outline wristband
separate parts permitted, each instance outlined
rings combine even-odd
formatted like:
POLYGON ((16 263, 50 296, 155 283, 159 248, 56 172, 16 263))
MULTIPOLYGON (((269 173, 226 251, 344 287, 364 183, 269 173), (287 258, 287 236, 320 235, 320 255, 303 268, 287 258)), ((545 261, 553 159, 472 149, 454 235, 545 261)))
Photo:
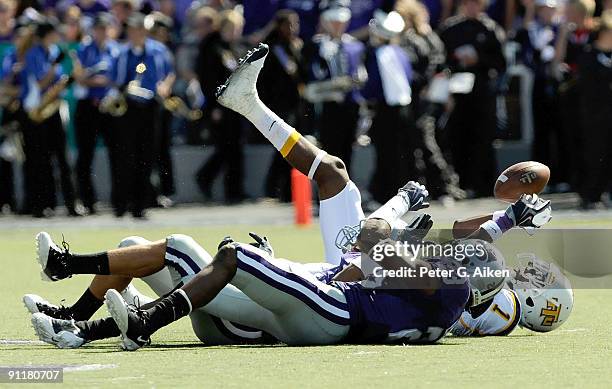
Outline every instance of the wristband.
POLYGON ((515 226, 515 223, 505 211, 497 211, 493 213, 493 221, 498 225, 502 232, 503 233, 504 233, 510 229, 515 226))
POLYGON ((500 238, 503 234, 502 230, 496 222, 492 220, 489 220, 482 224, 481 227, 484 230, 488 233, 493 241, 494 241, 500 238))

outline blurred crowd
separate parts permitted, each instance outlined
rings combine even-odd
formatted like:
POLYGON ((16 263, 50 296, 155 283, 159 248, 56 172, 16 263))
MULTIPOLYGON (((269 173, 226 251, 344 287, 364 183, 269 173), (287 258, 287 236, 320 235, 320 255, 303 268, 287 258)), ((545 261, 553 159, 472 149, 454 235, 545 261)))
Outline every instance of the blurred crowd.
MULTIPOLYGON (((211 145, 214 151, 194 177, 205 201, 211 201, 213 181, 222 174, 226 203, 244 201, 244 144, 266 142, 242 117, 216 103, 214 91, 238 65, 239 58, 252 46, 265 41, 271 50, 258 82, 259 97, 279 116, 350 166, 354 148, 371 144, 376 152, 374 172, 365 196, 372 206, 387 199, 410 178, 425 183, 433 197, 459 198, 489 196, 497 173, 495 139, 520 141, 526 136, 523 110, 532 118, 531 158, 551 166, 552 176, 547 191, 578 191, 584 208, 598 208, 612 183, 607 167, 612 161, 612 0, 207 0, 0 0, 1 125, 0 130, 0 203, 3 211, 46 217, 53 215, 58 202, 57 189, 71 217, 96 213, 97 195, 91 178, 95 150, 103 145, 109 155, 111 202, 116 217, 127 213, 142 219, 148 207, 172 206, 176 186, 170 148, 179 143, 211 145), (14 169, 23 169, 23 201, 16 203, 14 169), (526 76, 531 82, 516 92, 517 78, 526 76), (527 104, 516 103, 527 87, 527 104), (74 147, 77 162, 72 163, 68 152, 74 147)), ((265 179, 266 196, 288 202, 291 197, 289 165, 276 155, 265 179)))

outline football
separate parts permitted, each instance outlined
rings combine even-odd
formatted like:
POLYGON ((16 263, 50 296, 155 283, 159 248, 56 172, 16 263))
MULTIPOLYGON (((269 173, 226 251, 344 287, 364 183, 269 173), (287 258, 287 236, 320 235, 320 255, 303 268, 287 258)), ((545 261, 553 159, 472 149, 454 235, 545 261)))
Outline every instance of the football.
POLYGON ((514 202, 519 199, 522 194, 539 194, 547 184, 550 177, 550 169, 545 165, 541 163, 533 161, 525 161, 513 165, 504 170, 496 180, 494 188, 494 195, 496 199, 507 202, 514 202))

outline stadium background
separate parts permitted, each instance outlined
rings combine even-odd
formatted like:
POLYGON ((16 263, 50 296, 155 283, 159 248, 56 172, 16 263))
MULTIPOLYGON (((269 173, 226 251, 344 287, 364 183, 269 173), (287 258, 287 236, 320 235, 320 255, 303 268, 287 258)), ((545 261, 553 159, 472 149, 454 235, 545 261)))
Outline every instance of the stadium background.
MULTIPOLYGON (((581 200, 574 205, 589 209, 601 207, 600 197, 609 188, 609 179, 601 168, 584 177, 581 168, 606 165, 609 147, 594 147, 608 144, 606 134, 611 121, 600 108, 612 103, 608 89, 609 67, 600 83, 580 83, 581 75, 595 70, 578 64, 599 44, 604 54, 608 39, 597 43, 599 29, 607 32, 599 17, 611 1, 472 1, 485 11, 487 28, 495 33, 504 62, 501 67, 485 64, 470 68, 456 65, 457 50, 443 49, 445 43, 458 46, 444 35, 457 21, 453 14, 465 15, 467 1, 322 1, 208 1, 3 1, 0 28, 0 56, 11 52, 20 18, 49 16, 60 35, 59 46, 66 54, 83 46, 100 11, 108 12, 109 35, 121 43, 130 43, 126 35, 130 17, 138 11, 149 14, 147 28, 151 38, 162 40, 173 56, 173 73, 177 76, 172 93, 192 103, 188 82, 198 81, 207 96, 211 81, 225 78, 202 65, 220 19, 242 28, 227 49, 236 57, 261 40, 282 47, 294 47, 296 65, 307 70, 278 78, 291 84, 286 89, 273 88, 274 78, 263 79, 259 86, 263 98, 275 108, 275 101, 292 101, 290 108, 279 106, 281 116, 321 142, 324 147, 349 160, 351 174, 364 194, 364 208, 372 209, 405 180, 416 178, 427 185, 434 197, 447 201, 489 196, 493 175, 515 161, 534 159, 549 165, 553 173, 547 192, 578 192, 581 200), (359 61, 365 62, 372 44, 369 24, 376 12, 398 10, 407 24, 404 31, 383 42, 399 45, 407 54, 411 64, 410 81, 413 97, 404 117, 392 122, 381 107, 389 106, 378 93, 368 93, 369 84, 354 87, 364 98, 355 100, 355 107, 330 116, 325 111, 326 97, 306 95, 307 85, 322 81, 308 71, 314 33, 328 33, 318 19, 326 9, 348 6, 352 14, 346 31, 367 44, 359 61), (473 91, 466 103, 459 94, 441 104, 428 98, 434 78, 463 71, 489 73, 485 91, 473 91), (291 9, 299 19, 299 27, 293 26, 288 43, 278 38, 284 15, 281 9, 291 9), (354 123, 346 135, 333 127, 342 122, 354 123), (433 136, 425 124, 428 117, 435 120, 433 136), (398 169, 392 175, 383 174, 396 165, 414 167, 398 169), (376 149, 387 150, 385 160, 377 159, 376 149), (432 135, 440 155, 431 154, 432 135), (553 15, 548 21, 542 20, 545 10, 553 15), (488 106, 481 114, 473 110, 482 105, 488 106), (430 48, 423 49, 422 40, 430 41, 430 48), (389 139, 400 146, 390 150, 389 139), (43 14, 34 17, 30 6, 43 14), (566 50, 560 50, 562 41, 568 41, 566 50), (597 96, 597 104, 590 104, 592 96, 597 96), (440 157, 447 168, 440 168, 440 157)), ((151 184, 138 190, 146 193, 144 208, 184 203, 235 202, 266 197, 286 201, 290 199, 287 169, 275 159, 273 150, 245 120, 216 121, 217 108, 208 94, 208 101, 193 107, 204 111, 202 120, 189 121, 156 107, 156 127, 136 133, 136 137, 157 139, 147 156, 151 184), (219 145, 244 151, 244 159, 219 156, 219 145), (218 137, 223 132, 232 133, 231 140, 218 137), (213 173, 203 174, 205 161, 213 173), (218 159, 213 165, 211 155, 218 159)), ((98 139, 92 174, 95 193, 92 203, 78 169, 80 149, 75 132, 76 100, 73 83, 61 95, 60 113, 67 140, 68 168, 49 159, 41 163, 51 166, 56 177, 49 185, 54 193, 41 205, 33 205, 24 175, 23 156, 16 155, 9 137, 4 137, 2 170, 4 211, 50 217, 62 202, 80 214, 95 210, 96 202, 111 203, 112 187, 122 192, 130 183, 114 184, 104 141, 98 139), (66 201, 66 188, 60 182, 66 174, 72 183, 72 193, 66 201)), ((117 134, 130 124, 119 118, 107 127, 117 134)), ((74 59, 66 55, 61 67, 64 74, 70 74, 74 59)), ((5 127, 13 119, 5 107, 2 121, 5 127)), ((466 35, 462 46, 479 45, 466 35)), ((355 91, 343 92, 348 103, 355 91)), ((96 132, 90 123, 81 132, 96 132)), ((126 164, 121 157, 113 157, 117 164, 126 164)))

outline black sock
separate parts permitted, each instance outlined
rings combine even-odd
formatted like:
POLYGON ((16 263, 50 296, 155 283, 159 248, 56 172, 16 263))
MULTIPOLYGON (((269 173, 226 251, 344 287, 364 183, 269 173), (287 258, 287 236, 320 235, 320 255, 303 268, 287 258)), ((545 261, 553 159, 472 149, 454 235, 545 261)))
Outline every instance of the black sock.
POLYGON ((71 274, 91 274, 108 275, 110 274, 108 253, 106 251, 101 253, 83 255, 71 254, 69 258, 69 263, 71 274))
POLYGON ((75 322, 75 326, 79 328, 83 336, 87 341, 91 341, 110 338, 116 337, 121 335, 120 331, 114 320, 110 317, 91 321, 79 321, 75 322))
POLYGON ((73 304, 70 308, 74 320, 78 321, 85 320, 89 320, 98 309, 103 305, 103 301, 94 296, 88 287, 87 289, 79 299, 78 301, 73 304))
POLYGON ((150 319, 150 323, 148 328, 151 334, 163 327, 190 313, 191 309, 191 305, 186 296, 182 290, 177 290, 161 300, 161 301, 151 308, 146 310, 150 319))

